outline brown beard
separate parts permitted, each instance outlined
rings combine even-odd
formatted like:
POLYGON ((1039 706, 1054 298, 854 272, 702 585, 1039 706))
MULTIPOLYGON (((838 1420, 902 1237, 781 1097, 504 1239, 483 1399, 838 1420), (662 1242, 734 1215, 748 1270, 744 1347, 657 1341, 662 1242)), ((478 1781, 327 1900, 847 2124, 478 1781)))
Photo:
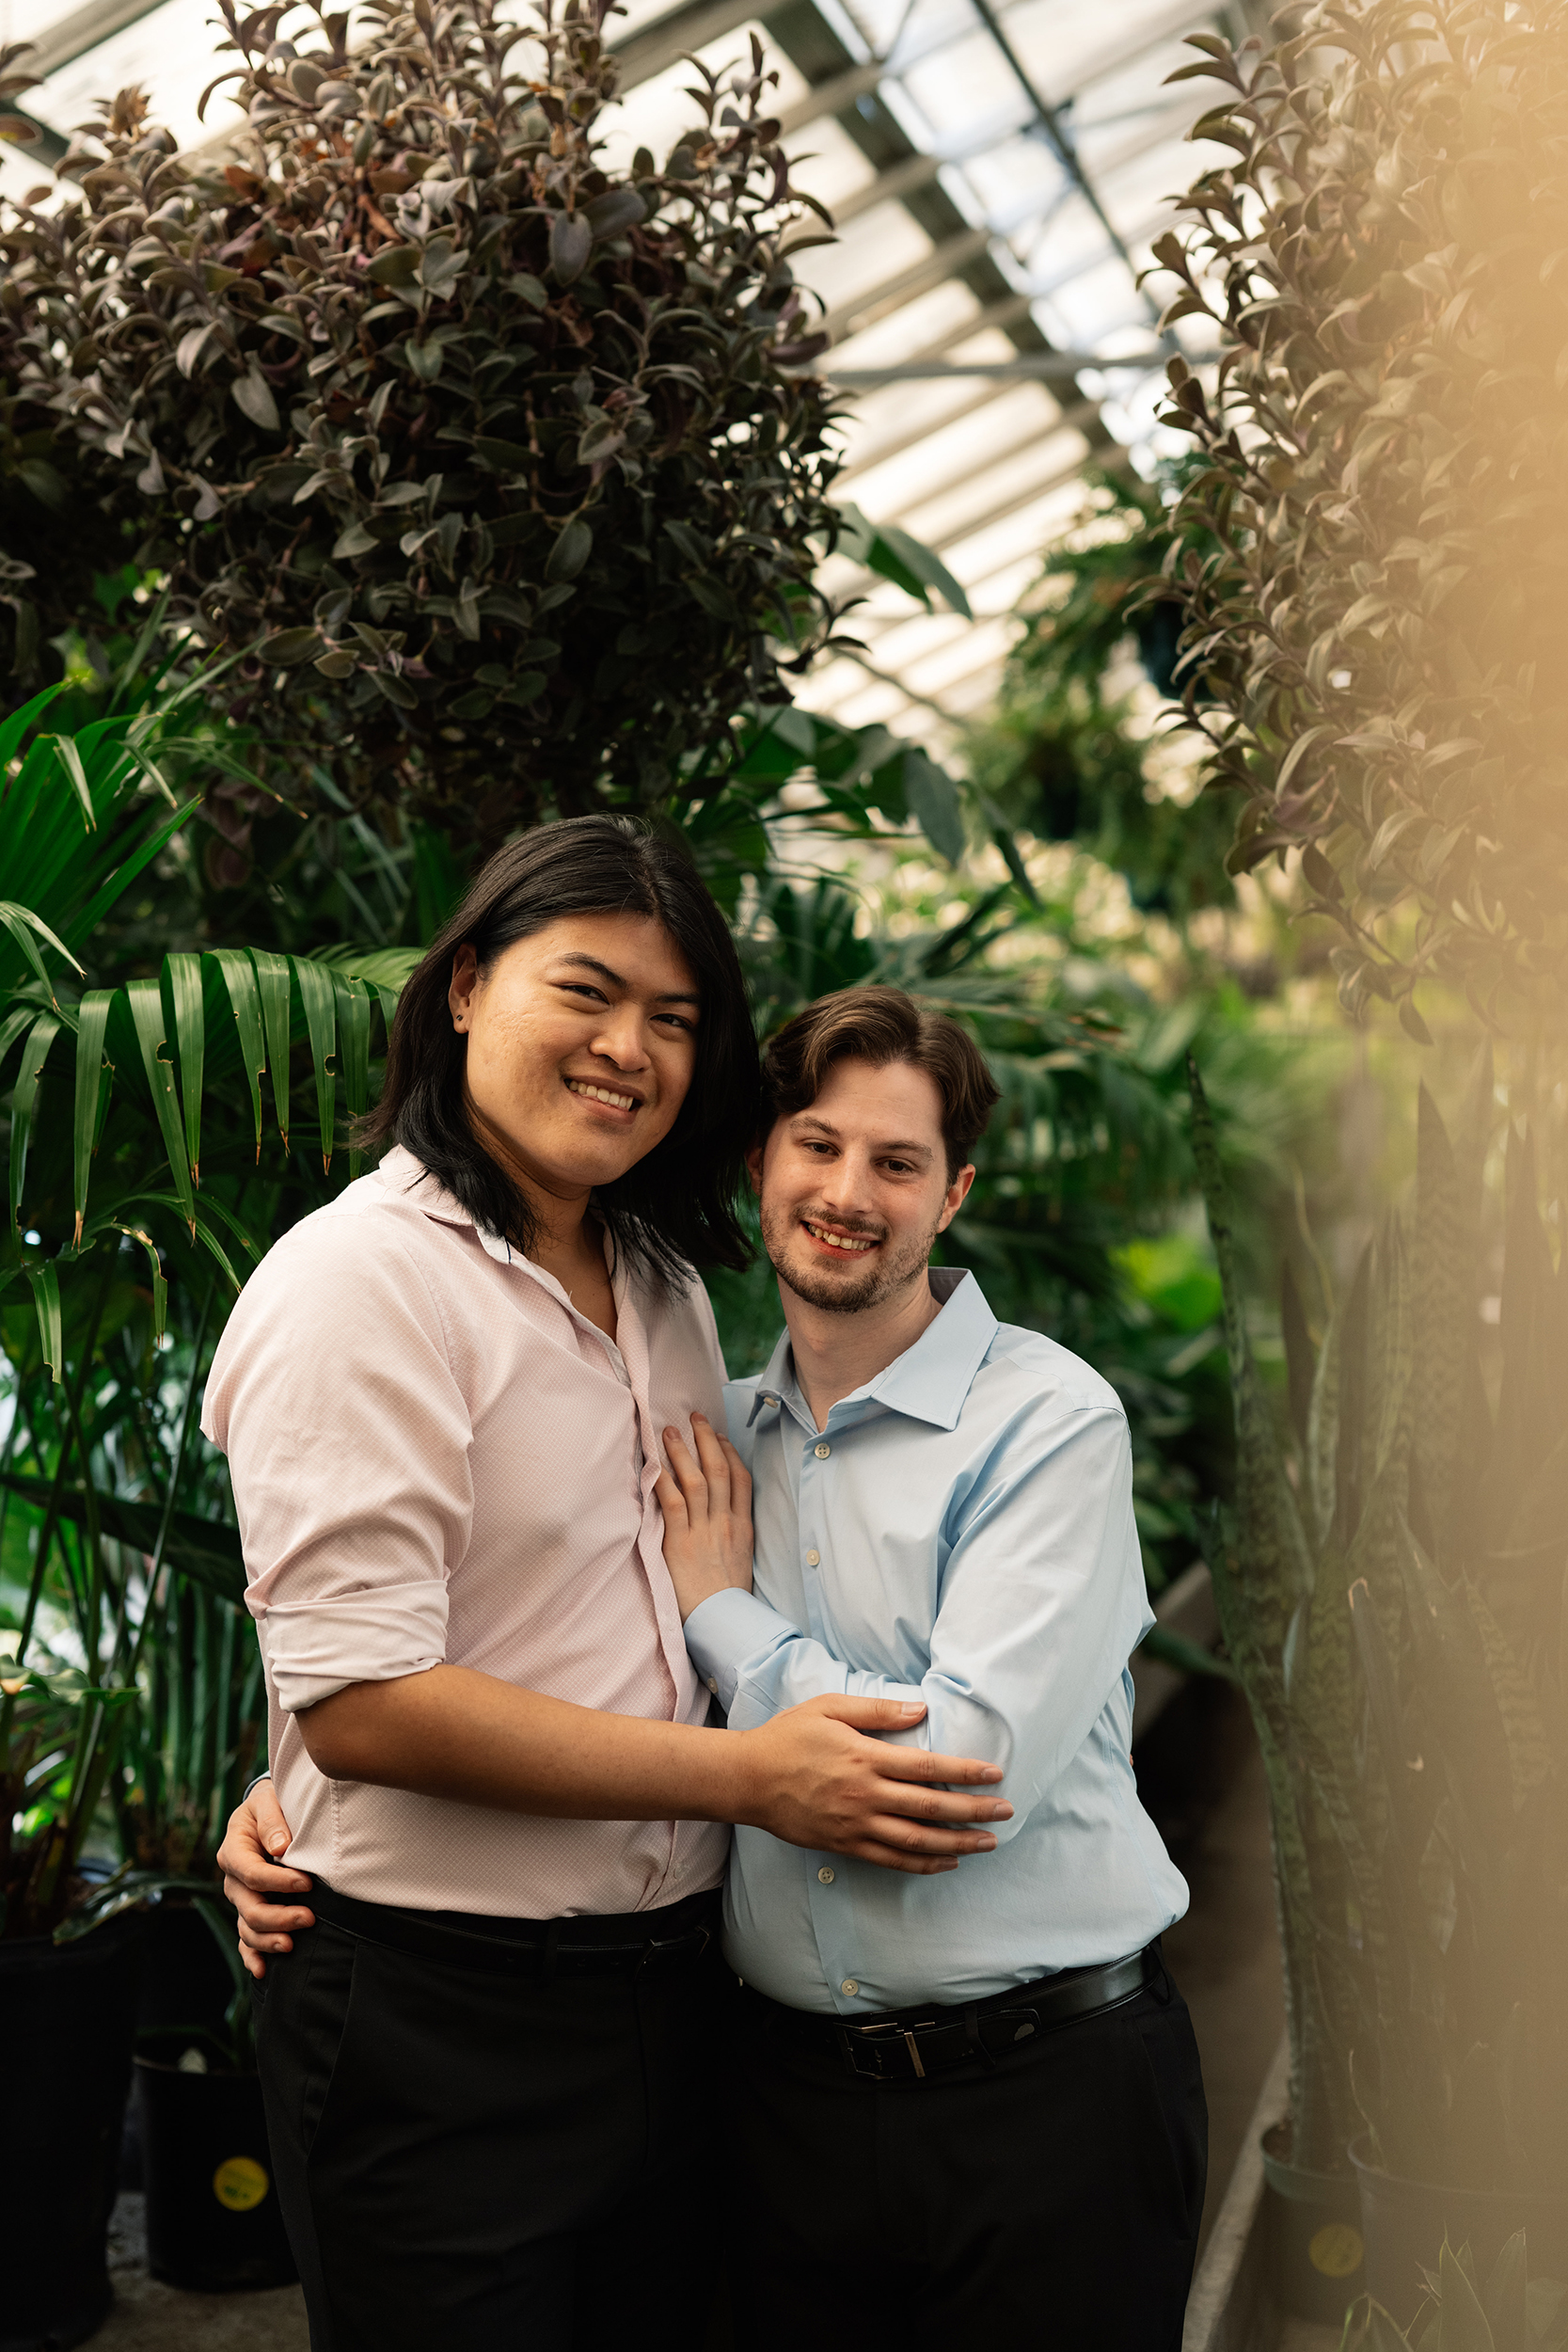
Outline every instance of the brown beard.
MULTIPOLYGON (((791 1245, 800 1231, 800 1212, 769 1210, 764 1205, 759 1216, 764 1248, 776 1274, 803 1302, 831 1312, 854 1313, 879 1306, 924 1271, 940 1227, 935 1223, 925 1238, 894 1256, 879 1253, 860 1278, 847 1281, 816 1274, 809 1260, 800 1268, 791 1263, 791 1245)), ((838 1220, 824 1218, 816 1220, 830 1225, 838 1220)), ((804 1243, 796 1243, 796 1248, 804 1254, 804 1243)))

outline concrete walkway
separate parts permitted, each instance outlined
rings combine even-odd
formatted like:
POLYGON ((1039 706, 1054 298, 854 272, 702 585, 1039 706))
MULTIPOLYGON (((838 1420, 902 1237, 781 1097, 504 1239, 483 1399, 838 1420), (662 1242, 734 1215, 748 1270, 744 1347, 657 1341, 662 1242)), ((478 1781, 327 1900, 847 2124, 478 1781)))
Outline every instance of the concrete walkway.
POLYGON ((297 2286, 229 2295, 201 2295, 172 2288, 151 2279, 147 2273, 143 2197, 128 2193, 119 2198, 111 2225, 108 2261, 116 2296, 115 2307, 93 2343, 107 2352, 310 2352, 302 2292, 297 2286))

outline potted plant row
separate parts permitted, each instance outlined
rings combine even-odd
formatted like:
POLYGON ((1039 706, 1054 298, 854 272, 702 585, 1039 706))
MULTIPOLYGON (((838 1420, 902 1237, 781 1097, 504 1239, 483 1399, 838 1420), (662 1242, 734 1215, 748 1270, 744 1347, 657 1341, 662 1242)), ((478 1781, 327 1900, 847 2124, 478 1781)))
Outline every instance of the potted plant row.
POLYGON ((1366 2285, 1397 2313, 1408 2313, 1445 2230, 1487 2265, 1520 2227, 1546 2271, 1568 2276, 1568 2039, 1561 2026, 1560 1889, 1568 1881, 1568 1723, 1563 1596, 1568 1559, 1568 1277, 1554 1271, 1528 1126, 1510 1129, 1497 1323, 1481 1318, 1481 1172, 1493 1109, 1491 1054, 1481 1055, 1455 1148, 1423 1088, 1413 1206, 1386 1220, 1315 1343, 1293 1282, 1284 1293, 1289 1405, 1284 1427, 1252 1358, 1212 1124, 1194 1071, 1195 1140, 1225 1293, 1238 1433, 1238 1496, 1212 1550, 1216 1598, 1228 1649, 1248 1693, 1269 1778, 1292 2047, 1291 2124, 1287 2141, 1265 2151, 1270 2182, 1285 2206, 1291 2306, 1336 2316, 1357 2280, 1355 2232, 1365 2245, 1366 2285))

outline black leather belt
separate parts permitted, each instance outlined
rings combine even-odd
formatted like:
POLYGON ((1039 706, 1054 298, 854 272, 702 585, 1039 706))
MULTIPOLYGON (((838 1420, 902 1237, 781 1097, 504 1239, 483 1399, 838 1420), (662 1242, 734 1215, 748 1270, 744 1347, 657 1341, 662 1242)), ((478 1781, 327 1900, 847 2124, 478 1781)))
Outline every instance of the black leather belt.
POLYGON ((1112 1963, 1043 1978, 974 2003, 947 2008, 925 2005, 856 2024, 784 2007, 747 1988, 752 2003, 760 2005, 772 2036, 826 2053, 835 2047, 851 2072, 877 2082, 914 2082, 965 2065, 990 2066, 1043 2034, 1129 2003, 1164 1975, 1158 1940, 1140 1952, 1112 1963))
POLYGON ((354 1937, 415 1956, 490 1975, 538 1979, 660 1974, 693 1963, 718 1936, 721 1898, 717 1890, 689 1897, 672 1906, 641 1914, 536 1920, 411 1911, 355 1899, 332 1890, 318 1880, 308 1900, 319 1919, 354 1937))

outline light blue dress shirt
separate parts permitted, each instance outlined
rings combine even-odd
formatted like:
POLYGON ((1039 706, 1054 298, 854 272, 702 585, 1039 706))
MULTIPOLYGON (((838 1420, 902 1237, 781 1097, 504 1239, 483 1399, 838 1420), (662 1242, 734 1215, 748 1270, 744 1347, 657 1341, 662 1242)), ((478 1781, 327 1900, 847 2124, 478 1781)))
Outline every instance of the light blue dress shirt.
POLYGON ((962 2004, 1060 1969, 1110 1962, 1138 1950, 1185 1913, 1188 1891, 1139 1803, 1130 1756, 1132 1648, 1151 1625, 1133 1517, 1129 1430, 1114 1389, 1050 1338, 998 1323, 972 1275, 948 1268, 929 1275, 942 1310, 911 1349, 832 1410, 820 1434, 797 1385, 786 1333, 765 1374, 726 1387, 729 1431, 753 1476, 754 1591, 715 1594, 687 1619, 688 1648, 738 1730, 829 1692, 924 1700, 928 1714, 897 1742, 1000 1763, 1013 1820, 996 1824, 997 1850, 965 1857, 955 1873, 916 1877, 736 1828, 725 1890, 725 1955, 745 1981, 789 2007, 852 2018, 921 2002, 962 2004))

